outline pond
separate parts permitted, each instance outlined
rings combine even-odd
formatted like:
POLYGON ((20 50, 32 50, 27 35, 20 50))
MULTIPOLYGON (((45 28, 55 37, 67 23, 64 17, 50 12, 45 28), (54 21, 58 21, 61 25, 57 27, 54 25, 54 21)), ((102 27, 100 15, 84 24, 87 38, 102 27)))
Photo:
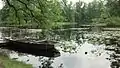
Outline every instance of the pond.
MULTIPOLYGON (((10 51, 8 54, 11 59, 16 59, 17 61, 21 61, 26 63, 28 64, 32 64, 33 66, 33 68, 119 68, 120 66, 120 62, 119 64, 120 58, 119 42, 120 36, 120 32, 118 31, 105 31, 98 33, 94 32, 82 31, 51 31, 45 34, 44 39, 46 39, 58 41, 58 42, 59 43, 55 44, 55 48, 61 53, 61 56, 57 57, 52 57, 52 58, 40 56, 36 56, 28 54, 13 52, 15 51, 10 51), (114 34, 111 33, 115 32, 114 33, 114 34)), ((4 50, 5 49, 1 50, 4 51, 4 50)))

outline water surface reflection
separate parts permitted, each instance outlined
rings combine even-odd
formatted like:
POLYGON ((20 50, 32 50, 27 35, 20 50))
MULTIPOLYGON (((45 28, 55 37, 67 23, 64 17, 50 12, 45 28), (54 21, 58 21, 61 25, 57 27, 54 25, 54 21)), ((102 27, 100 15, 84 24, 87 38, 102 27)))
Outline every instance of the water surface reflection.
MULTIPOLYGON (((57 31, 50 33, 48 32, 47 34, 49 35, 44 35, 44 39, 55 40, 59 42, 54 46, 60 51, 61 54, 62 55, 56 58, 51 58, 40 56, 35 56, 21 53, 13 52, 9 53, 10 58, 12 59, 16 59, 16 60, 24 62, 28 64, 32 64, 34 68, 119 68, 119 59, 117 59, 120 57, 119 52, 120 52, 119 47, 117 43, 118 42, 120 42, 120 41, 116 41, 115 38, 117 38, 117 40, 120 34, 119 32, 114 32, 114 34, 112 35, 113 32, 106 32, 96 33, 88 32, 90 33, 85 32, 71 31, 64 31, 62 32, 58 31, 56 32, 57 31), (114 38, 113 40, 113 35, 114 37, 115 36, 114 38), (114 40, 114 44, 113 42, 114 40), (115 58, 116 56, 117 58, 115 58)), ((39 32, 38 34, 40 34, 39 32)), ((40 38, 42 38, 41 36, 40 38)))
POLYGON ((12 58, 17 58, 18 61, 22 61, 28 64, 33 64, 33 67, 38 68, 44 68, 44 67, 47 68, 110 68, 111 62, 105 58, 110 58, 109 51, 106 51, 105 49, 105 45, 94 45, 87 42, 86 42, 81 45, 79 45, 73 41, 67 42, 69 41, 64 41, 61 46, 61 47, 56 44, 56 48, 60 51, 61 55, 60 57, 54 58, 50 58, 39 56, 41 57, 36 56, 38 57, 30 55, 23 55, 25 56, 21 55, 20 54, 20 57, 18 53, 11 53, 10 56, 12 58), (66 48, 63 48, 63 46, 66 46, 66 48), (49 65, 47 66, 45 67, 45 65, 49 65))

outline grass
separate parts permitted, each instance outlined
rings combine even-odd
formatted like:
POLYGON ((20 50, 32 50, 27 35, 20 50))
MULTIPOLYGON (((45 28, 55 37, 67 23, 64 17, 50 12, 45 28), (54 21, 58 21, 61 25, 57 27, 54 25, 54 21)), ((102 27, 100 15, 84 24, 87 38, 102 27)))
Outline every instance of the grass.
POLYGON ((6 56, 1 56, 0 54, 0 68, 4 67, 2 68, 33 68, 32 65, 23 63, 24 62, 19 62, 15 60, 10 59, 6 56), (1 66, 2 66, 2 67, 1 67, 1 66))

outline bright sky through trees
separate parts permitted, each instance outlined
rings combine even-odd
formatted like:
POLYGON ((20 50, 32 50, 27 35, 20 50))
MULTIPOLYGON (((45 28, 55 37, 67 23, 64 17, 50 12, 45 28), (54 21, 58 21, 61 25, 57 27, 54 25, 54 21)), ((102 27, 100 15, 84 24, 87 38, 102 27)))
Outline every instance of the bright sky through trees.
POLYGON ((3 2, 0 0, 0 8, 1 10, 3 6, 3 2))
MULTIPOLYGON (((94 1, 92 0, 80 0, 81 1, 83 1, 87 3, 94 1)), ((68 1, 72 1, 74 3, 79 1, 79 0, 70 0, 68 1)))

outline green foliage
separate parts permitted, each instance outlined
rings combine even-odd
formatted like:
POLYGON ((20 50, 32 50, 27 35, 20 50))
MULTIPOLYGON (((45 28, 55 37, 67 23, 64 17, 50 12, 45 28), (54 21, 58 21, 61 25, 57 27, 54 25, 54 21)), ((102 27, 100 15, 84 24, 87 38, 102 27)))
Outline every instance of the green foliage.
POLYGON ((84 2, 79 1, 79 2, 76 3, 76 7, 75 16, 75 22, 79 23, 83 23, 85 21, 86 17, 85 14, 86 16, 86 6, 84 2))
POLYGON ((102 2, 101 0, 101 2, 103 5, 101 9, 100 16, 97 18, 92 19, 93 23, 97 23, 96 24, 100 23, 104 24, 103 23, 107 25, 108 26, 116 26, 120 25, 120 19, 119 12, 120 10, 118 5, 119 3, 119 1, 115 0, 107 0, 107 2, 108 3, 104 4, 106 1, 104 2, 105 1, 102 2))
POLYGON ((69 4, 67 0, 62 0, 61 2, 62 10, 62 14, 64 18, 64 22, 74 22, 74 10, 73 3, 71 1, 69 4))
MULTIPOLYGON (((69 24, 76 23, 78 24, 77 27, 82 24, 100 23, 109 24, 113 25, 114 24, 118 25, 119 24, 120 10, 120 0, 107 0, 101 1, 103 0, 94 0, 91 2, 87 4, 87 3, 80 1, 79 1, 74 4, 72 2, 68 2, 68 0, 62 0, 60 1, 56 0, 3 0, 5 1, 5 5, 3 9, 0 12, 1 22, 2 20, 1 26, 14 26, 32 28, 61 28, 63 27, 62 22, 67 23, 71 23, 69 24)), ((77 25, 73 26, 76 27, 76 26, 77 25)))
POLYGON ((1 64, 0 65, 2 64, 4 68, 32 68, 32 65, 26 64, 22 62, 17 62, 19 61, 12 60, 5 56, 0 56, 0 60, 1 64))
POLYGON ((92 19, 97 18, 99 18, 101 14, 101 10, 103 7, 103 3, 100 1, 98 1, 94 0, 94 1, 88 4, 84 3, 85 2, 80 1, 76 3, 76 12, 75 21, 79 24, 91 24, 92 23, 92 19))
POLYGON ((60 3, 56 0, 48 0, 50 1, 46 0, 5 0, 5 5, 3 9, 1 11, 1 18, 2 24, 6 25, 7 26, 12 26, 10 25, 15 26, 13 25, 18 26, 32 27, 37 28, 51 28, 56 21, 61 21, 62 19, 61 12, 60 3))
POLYGON ((87 10, 87 14, 89 21, 87 22, 91 23, 93 21, 90 21, 94 18, 99 18, 101 14, 102 11, 101 11, 103 7, 103 5, 101 1, 100 2, 95 0, 94 1, 88 4, 87 10))
POLYGON ((108 18, 107 25, 110 26, 120 26, 120 17, 110 17, 112 18, 108 18))
POLYGON ((111 16, 120 16, 120 0, 105 0, 107 1, 106 6, 107 7, 109 12, 111 16))

